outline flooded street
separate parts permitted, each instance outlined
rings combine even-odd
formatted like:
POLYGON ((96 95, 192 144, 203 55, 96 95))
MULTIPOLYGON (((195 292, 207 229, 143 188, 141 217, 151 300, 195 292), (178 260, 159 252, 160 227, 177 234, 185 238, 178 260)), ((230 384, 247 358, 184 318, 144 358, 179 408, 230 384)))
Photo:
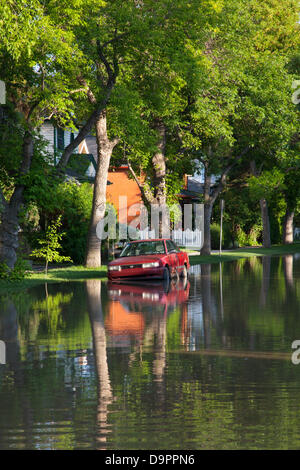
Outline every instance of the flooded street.
POLYGON ((289 255, 284 257, 258 257, 220 264, 192 266, 188 281, 179 280, 168 285, 153 283, 117 284, 98 280, 42 285, 0 298, 0 339, 6 343, 6 365, 0 365, 0 449, 254 449, 300 449, 300 366, 292 363, 292 342, 300 338, 300 255, 289 255))

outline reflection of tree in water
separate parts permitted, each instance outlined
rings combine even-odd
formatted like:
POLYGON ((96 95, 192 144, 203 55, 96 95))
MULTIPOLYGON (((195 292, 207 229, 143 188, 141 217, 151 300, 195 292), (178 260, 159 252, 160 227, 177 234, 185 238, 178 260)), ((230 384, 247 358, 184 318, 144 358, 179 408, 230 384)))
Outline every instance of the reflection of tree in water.
MULTIPOLYGON (((109 285, 110 300, 110 304, 108 308, 108 313, 105 319, 105 325, 110 336, 117 339, 121 337, 121 329, 123 326, 123 338, 130 337, 134 342, 131 341, 128 366, 134 368, 138 361, 142 368, 144 352, 151 350, 153 357, 152 362, 153 392, 156 397, 157 406, 160 408, 164 401, 165 393, 164 387, 166 363, 167 326, 169 317, 174 311, 178 312, 178 305, 187 301, 189 292, 189 284, 186 279, 185 281, 173 281, 167 285, 159 283, 155 284, 150 283, 146 285, 140 283, 113 285, 109 285), (112 309, 114 312, 114 323, 112 320, 112 309), (132 324, 135 320, 136 324, 132 324)), ((123 344, 119 340, 119 345, 123 344)), ((180 324, 178 320, 178 329, 180 324)))
POLYGON ((294 287, 293 268, 293 263, 294 259, 293 255, 288 255, 283 257, 284 274, 286 287, 287 292, 291 292, 292 291, 294 287))
POLYGON ((202 302, 203 319, 204 335, 204 341, 205 347, 209 348, 211 344, 211 330, 210 326, 211 322, 212 304, 212 299, 211 276, 211 264, 203 264, 201 268, 201 280, 202 302))
POLYGON ((222 270, 215 265, 207 266, 202 264, 201 273, 188 307, 190 322, 189 341, 185 337, 185 344, 188 349, 198 349, 202 344, 206 349, 218 347, 227 348, 257 350, 262 351, 272 349, 276 350, 279 338, 290 337, 296 326, 295 317, 299 311, 299 280, 294 275, 295 256, 290 255, 282 257, 272 257, 266 256, 243 259, 230 263, 223 263, 222 270), (197 321, 198 311, 203 315, 202 321, 197 321), (217 307, 216 321, 214 321, 214 307, 217 307), (270 337, 274 339, 270 344, 270 337))
POLYGON ((97 280, 87 280, 86 282, 88 309, 92 330, 94 355, 97 378, 98 395, 97 416, 98 433, 96 438, 97 442, 97 449, 106 449, 107 435, 109 431, 109 427, 107 422, 108 416, 108 406, 112 403, 113 397, 108 368, 106 344, 106 338, 101 298, 101 281, 97 280))
POLYGON ((263 256, 262 259, 262 265, 263 269, 262 274, 262 279, 260 297, 260 306, 265 307, 267 302, 267 298, 270 286, 270 282, 271 262, 271 257, 269 256, 263 256))
MULTIPOLYGON (((14 393, 21 389, 23 391, 17 395, 20 401, 22 416, 22 430, 24 434, 24 439, 20 447, 27 449, 33 448, 33 411, 27 393, 23 393, 26 389, 26 383, 20 355, 20 349, 18 337, 18 314, 14 303, 10 298, 1 303, 0 328, 0 338, 6 343, 6 364, 3 373, 13 381, 14 393)), ((0 433, 0 447, 5 448, 6 446, 2 439, 5 441, 6 436, 2 433, 0 433)), ((0 428, 5 428, 6 423, 3 423, 0 428)), ((2 420, 4 417, 2 413, 2 420)))

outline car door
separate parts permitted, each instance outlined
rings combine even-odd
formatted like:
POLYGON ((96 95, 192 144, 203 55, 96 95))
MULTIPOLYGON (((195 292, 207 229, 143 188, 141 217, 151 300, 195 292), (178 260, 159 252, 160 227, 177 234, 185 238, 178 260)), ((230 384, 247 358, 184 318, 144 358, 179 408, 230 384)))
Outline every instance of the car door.
POLYGON ((180 250, 180 249, 172 240, 172 243, 174 246, 176 250, 177 254, 178 264, 179 268, 179 272, 183 271, 184 265, 186 261, 186 254, 180 250))
POLYGON ((179 274, 179 267, 180 261, 178 255, 177 250, 175 246, 171 240, 166 240, 166 245, 171 269, 173 274, 175 274, 177 271, 179 274))

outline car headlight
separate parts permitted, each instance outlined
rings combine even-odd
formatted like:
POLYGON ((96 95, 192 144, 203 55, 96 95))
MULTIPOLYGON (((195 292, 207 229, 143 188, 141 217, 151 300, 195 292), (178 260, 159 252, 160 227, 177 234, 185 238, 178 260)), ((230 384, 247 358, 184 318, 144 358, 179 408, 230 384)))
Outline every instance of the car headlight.
POLYGON ((159 262, 149 262, 151 263, 146 263, 142 264, 142 268, 146 268, 159 267, 159 262))
POLYGON ((119 271, 121 270, 121 266, 117 265, 118 266, 110 266, 107 268, 111 271, 119 271))

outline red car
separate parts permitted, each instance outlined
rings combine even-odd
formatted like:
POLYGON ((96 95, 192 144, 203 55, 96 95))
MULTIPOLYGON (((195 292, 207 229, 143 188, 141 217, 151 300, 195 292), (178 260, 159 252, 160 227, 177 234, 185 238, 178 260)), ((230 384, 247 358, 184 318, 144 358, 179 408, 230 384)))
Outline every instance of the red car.
POLYGON ((179 275, 186 277, 190 267, 188 255, 180 250, 171 239, 155 239, 151 240, 142 240, 129 242, 122 251, 119 258, 113 261, 108 264, 108 277, 111 281, 124 279, 141 278, 163 279, 168 280, 172 277, 179 275))

